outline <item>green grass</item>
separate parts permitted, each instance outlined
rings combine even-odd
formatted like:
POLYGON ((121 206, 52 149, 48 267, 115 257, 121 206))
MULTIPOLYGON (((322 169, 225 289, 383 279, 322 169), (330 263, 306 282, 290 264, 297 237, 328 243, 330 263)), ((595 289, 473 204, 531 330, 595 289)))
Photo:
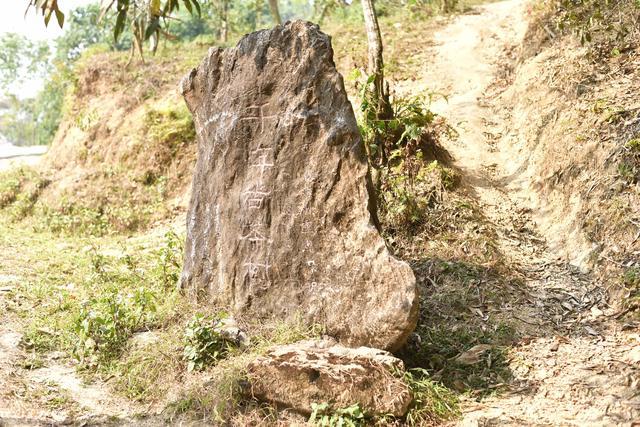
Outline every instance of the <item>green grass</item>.
POLYGON ((248 324, 252 343, 246 348, 231 347, 220 359, 205 367, 203 372, 188 372, 188 361, 183 356, 187 323, 194 313, 211 313, 214 308, 188 303, 175 286, 181 269, 182 251, 182 238, 171 233, 153 233, 128 237, 119 235, 97 237, 78 235, 63 235, 46 230, 34 231, 28 220, 17 223, 0 212, 0 251, 3 255, 0 274, 18 275, 17 285, 6 295, 8 312, 21 323, 24 331, 23 343, 33 356, 23 362, 25 367, 36 368, 42 364, 42 354, 52 351, 62 351, 79 362, 78 368, 86 378, 111 378, 116 391, 130 399, 142 402, 163 402, 170 391, 179 396, 167 408, 167 417, 186 411, 197 416, 230 417, 236 415, 246 402, 241 386, 246 366, 273 345, 290 343, 319 335, 322 329, 308 327, 301 321, 248 324), (150 342, 139 342, 137 332, 151 331, 153 338, 150 342))
MULTIPOLYGON (((60 195, 55 203, 42 200, 41 195, 52 182, 30 167, 21 167, 0 173, 0 211, 4 211, 5 217, 14 222, 38 231, 65 234, 72 238, 82 235, 87 236, 101 236, 118 233, 128 233, 145 228, 153 217, 164 210, 163 204, 166 193, 166 180, 159 172, 147 173, 141 178, 146 184, 136 196, 118 178, 110 182, 110 178, 123 172, 108 168, 99 172, 102 191, 110 196, 106 197, 98 195, 97 200, 86 202, 76 196, 71 196, 68 192, 60 195)), ((128 184, 132 185, 136 179, 131 177, 128 184)))
POLYGON ((48 232, 31 232, 25 223, 15 224, 3 217, 0 221, 0 247, 4 257, 3 267, 0 271, 20 275, 27 273, 19 286, 12 291, 12 307, 25 321, 25 343, 38 352, 55 349, 68 351, 87 364, 97 365, 116 357, 136 329, 159 327, 177 314, 182 301, 175 285, 181 266, 182 252, 179 238, 171 234, 140 243, 121 237, 107 239, 61 236, 48 232), (17 247, 21 247, 20 256, 11 257, 17 247))
POLYGON ((627 291, 623 301, 623 306, 636 314, 640 313, 640 267, 629 267, 624 272, 622 279, 623 288, 627 291))
POLYGON ((432 380, 427 371, 422 369, 413 369, 406 371, 403 375, 403 380, 408 384, 413 396, 413 401, 405 418, 406 424, 410 426, 429 425, 433 425, 438 424, 461 417, 458 398, 454 392, 437 382, 432 380))

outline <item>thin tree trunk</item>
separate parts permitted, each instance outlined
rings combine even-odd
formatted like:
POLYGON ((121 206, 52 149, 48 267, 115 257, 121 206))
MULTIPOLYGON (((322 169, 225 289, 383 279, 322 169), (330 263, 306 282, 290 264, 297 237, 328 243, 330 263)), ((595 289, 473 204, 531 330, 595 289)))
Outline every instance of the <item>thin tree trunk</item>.
POLYGON ((280 16, 278 4, 278 0, 269 0, 269 5, 271 13, 271 14, 276 25, 278 25, 282 24, 281 16, 280 16))
POLYGON ((228 7, 229 1, 227 0, 222 0, 222 8, 221 19, 222 23, 221 38, 223 43, 226 43, 228 40, 228 29, 229 31, 228 25, 228 7))
POLYGON ((389 101, 389 95, 385 91, 384 73, 383 52, 383 47, 381 35, 373 0, 361 0, 363 10, 368 46, 368 73, 375 76, 373 82, 374 86, 376 106, 376 117, 381 120, 391 118, 393 114, 391 108, 389 101))
POLYGON ((321 26, 328 10, 329 4, 327 0, 322 6, 321 11, 317 20, 317 23, 321 26))
MULTIPOLYGON (((373 100, 375 104, 377 120, 387 120, 393 118, 393 111, 390 104, 388 91, 385 91, 383 53, 383 48, 382 39, 373 0, 361 0, 362 5, 367 36, 368 52, 368 74, 374 76, 373 83, 373 100)), ((387 158, 385 150, 385 143, 377 130, 374 135, 374 144, 378 147, 381 158, 381 162, 380 166, 386 165, 387 158)), ((382 183, 380 171, 374 166, 372 169, 372 183, 375 189, 374 193, 379 195, 382 183)))

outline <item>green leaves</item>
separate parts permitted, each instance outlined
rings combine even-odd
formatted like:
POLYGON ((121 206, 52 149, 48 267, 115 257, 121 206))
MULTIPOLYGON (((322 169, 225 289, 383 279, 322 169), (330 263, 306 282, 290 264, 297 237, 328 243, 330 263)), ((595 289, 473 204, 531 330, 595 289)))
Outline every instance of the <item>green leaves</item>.
POLYGON ((228 317, 225 312, 220 312, 212 316, 207 317, 201 314, 196 314, 189 322, 185 330, 185 345, 183 353, 183 357, 187 362, 187 367, 188 371, 199 371, 214 363, 225 356, 230 348, 231 344, 222 334, 220 329, 224 320, 228 317))
POLYGON ((42 78, 50 71, 51 67, 49 60, 51 52, 47 43, 31 41, 27 37, 14 33, 7 33, 0 36, 0 85, 7 87, 14 83, 18 83, 35 78, 42 78))
MULTIPOLYGON (((155 47, 160 36, 171 37, 171 35, 167 30, 167 19, 171 18, 172 13, 179 10, 181 0, 111 0, 104 3, 100 15, 100 19, 108 17, 113 10, 113 36, 116 43, 128 27, 138 44, 138 50, 142 54, 141 46, 143 41, 155 36, 156 40, 155 47)), ((59 9, 58 0, 28 0, 27 12, 32 7, 41 12, 44 18, 45 27, 49 25, 50 18, 55 15, 58 25, 62 28, 65 22, 65 14, 59 9)), ((201 12, 200 0, 182 0, 182 4, 190 14, 200 16, 201 12)))
POLYGON ((44 18, 45 27, 47 26, 53 14, 55 14, 57 22, 61 28, 63 27, 65 18, 64 13, 59 9, 58 5, 57 0, 29 0, 29 1, 26 13, 33 6, 36 10, 40 10, 44 18))
POLYGON ((319 427, 362 427, 366 425, 366 416, 359 404, 355 404, 345 408, 332 409, 328 403, 312 403, 312 412, 308 422, 319 427))

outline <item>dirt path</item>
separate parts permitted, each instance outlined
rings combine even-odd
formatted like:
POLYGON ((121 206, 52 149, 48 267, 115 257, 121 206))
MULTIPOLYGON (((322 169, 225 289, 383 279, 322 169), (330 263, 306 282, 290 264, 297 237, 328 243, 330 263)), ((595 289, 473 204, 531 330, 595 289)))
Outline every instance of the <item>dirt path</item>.
POLYGON ((40 160, 42 155, 46 152, 48 147, 46 146, 19 147, 0 141, 0 171, 23 165, 36 165, 40 160))
POLYGON ((427 56, 433 58, 422 77, 412 89, 440 92, 448 95, 448 102, 441 101, 433 105, 433 109, 448 119, 460 133, 458 140, 445 144, 463 175, 463 182, 472 189, 489 220, 496 225, 500 249, 513 267, 523 273, 531 300, 527 306, 517 307, 518 314, 540 331, 512 350, 510 366, 515 378, 508 391, 480 402, 465 402, 463 425, 572 425, 581 426, 630 425, 633 420, 640 420, 640 369, 639 334, 610 319, 615 313, 606 303, 606 292, 586 275, 567 264, 548 248, 529 215, 530 209, 518 201, 530 199, 527 180, 511 179, 508 187, 503 184, 517 157, 506 136, 509 132, 509 111, 505 106, 496 104, 495 88, 511 52, 520 45, 526 31, 525 0, 508 0, 481 7, 476 13, 458 17, 434 36, 435 46, 427 56))
MULTIPOLYGON (((40 355, 30 351, 22 345, 24 329, 20 318, 14 314, 16 305, 20 303, 18 294, 14 293, 14 289, 23 281, 28 281, 28 260, 22 260, 23 266, 18 259, 8 261, 17 271, 13 274, 7 274, 1 264, 0 269, 0 426, 102 425, 157 425, 161 423, 148 417, 144 419, 136 418, 137 414, 146 413, 148 409, 113 394, 109 384, 98 381, 86 383, 77 371, 74 363, 62 352, 52 352, 40 355), (27 272, 26 277, 17 273, 27 272)), ((0 245, 4 256, 19 252, 19 248, 4 247, 0 245)))

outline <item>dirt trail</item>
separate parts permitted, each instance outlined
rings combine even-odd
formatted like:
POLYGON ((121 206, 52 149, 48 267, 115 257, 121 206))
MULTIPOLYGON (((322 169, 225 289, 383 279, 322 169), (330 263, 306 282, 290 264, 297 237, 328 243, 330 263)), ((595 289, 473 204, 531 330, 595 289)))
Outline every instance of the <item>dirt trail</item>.
POLYGON ((507 392, 479 402, 465 402, 463 425, 571 425, 582 426, 631 425, 633 420, 640 420, 639 334, 624 330, 624 326, 610 319, 616 314, 606 303, 606 292, 588 276, 569 265, 548 248, 529 215, 532 211, 520 201, 532 199, 527 179, 513 179, 513 164, 518 162, 518 153, 512 146, 508 106, 500 105, 495 86, 504 85, 504 71, 512 53, 522 42, 526 29, 526 1, 508 0, 479 7, 475 13, 457 17, 434 36, 435 45, 427 56, 431 58, 423 75, 412 89, 425 89, 446 94, 449 100, 435 103, 433 109, 448 119, 460 133, 459 138, 445 145, 463 176, 463 182, 472 189, 489 220, 496 225, 500 248, 510 264, 524 275, 530 304, 516 309, 520 319, 535 327, 539 332, 512 349, 510 366, 515 377, 507 392))
POLYGON ((21 321, 12 313, 13 288, 24 278, 14 275, 0 274, 0 370, 0 427, 66 425, 157 425, 161 423, 161 416, 156 421, 148 417, 144 419, 136 418, 137 414, 148 413, 148 409, 113 394, 109 385, 99 381, 89 384, 85 383, 78 373, 74 364, 58 351, 38 356, 24 349, 21 343, 23 337, 21 321))
POLYGON ((47 150, 48 146, 38 146, 18 147, 0 140, 0 171, 5 170, 22 165, 30 165, 32 166, 36 164, 40 161, 41 157, 47 150))

